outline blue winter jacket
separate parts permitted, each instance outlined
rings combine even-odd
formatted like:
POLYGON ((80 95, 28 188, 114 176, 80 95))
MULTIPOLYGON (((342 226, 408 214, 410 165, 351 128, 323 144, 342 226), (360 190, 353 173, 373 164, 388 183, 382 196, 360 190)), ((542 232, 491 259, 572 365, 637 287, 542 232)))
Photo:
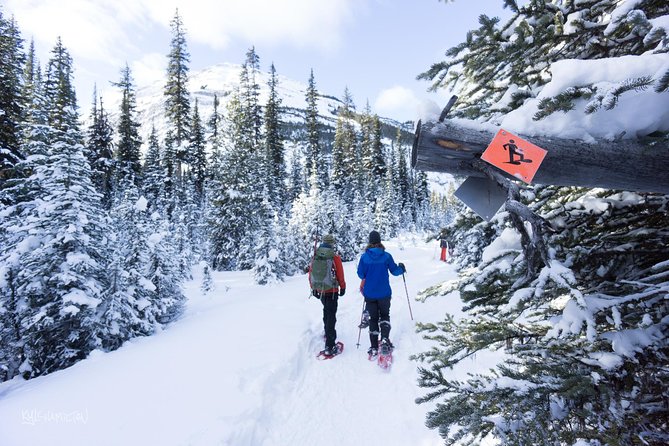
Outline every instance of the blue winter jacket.
POLYGON ((357 274, 359 278, 364 280, 364 284, 362 292, 366 299, 376 300, 390 298, 392 293, 389 281, 389 272, 396 276, 403 274, 403 269, 396 264, 391 255, 383 249, 378 247, 367 249, 365 253, 361 256, 357 269, 357 274))

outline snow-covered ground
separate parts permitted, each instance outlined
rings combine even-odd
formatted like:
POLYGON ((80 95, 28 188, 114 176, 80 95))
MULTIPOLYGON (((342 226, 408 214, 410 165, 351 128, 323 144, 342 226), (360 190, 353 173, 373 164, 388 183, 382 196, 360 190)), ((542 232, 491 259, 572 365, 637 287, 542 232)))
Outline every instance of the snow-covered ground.
MULTIPOLYGON (((128 342, 121 349, 110 353, 94 352, 91 357, 66 370, 26 382, 17 379, 0 385, 0 446, 81 445, 195 445, 274 446, 379 444, 384 445, 442 445, 438 433, 423 426, 428 405, 416 405, 414 399, 426 392, 417 386, 417 364, 408 357, 430 347, 414 330, 414 322, 440 320, 445 312, 460 315, 461 303, 456 295, 433 298, 422 304, 413 299, 422 288, 456 277, 451 265, 439 261, 435 242, 426 245, 417 237, 406 237, 386 243, 388 251, 407 266, 406 282, 415 321, 411 322, 402 276, 392 278, 391 337, 396 346, 392 371, 386 372, 367 360, 368 336, 363 330, 360 348, 356 348, 362 301, 355 272, 356 261, 344 263, 349 292, 340 299, 337 327, 338 339, 346 344, 344 354, 330 361, 319 361, 314 358, 322 346, 322 304, 309 296, 306 275, 295 276, 282 283, 265 286, 254 285, 248 272, 214 273, 215 290, 204 295, 200 291, 201 271, 185 286, 189 301, 185 316, 157 335, 128 342)), ((487 359, 478 356, 456 374, 477 371, 487 359)))

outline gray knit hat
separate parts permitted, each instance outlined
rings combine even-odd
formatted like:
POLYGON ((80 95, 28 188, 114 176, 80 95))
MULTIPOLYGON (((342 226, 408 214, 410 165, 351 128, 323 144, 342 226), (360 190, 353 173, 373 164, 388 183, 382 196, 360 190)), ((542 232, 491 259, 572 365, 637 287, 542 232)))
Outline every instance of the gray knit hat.
POLYGON ((323 238, 323 242, 330 245, 335 245, 336 241, 335 237, 331 234, 326 234, 323 238))

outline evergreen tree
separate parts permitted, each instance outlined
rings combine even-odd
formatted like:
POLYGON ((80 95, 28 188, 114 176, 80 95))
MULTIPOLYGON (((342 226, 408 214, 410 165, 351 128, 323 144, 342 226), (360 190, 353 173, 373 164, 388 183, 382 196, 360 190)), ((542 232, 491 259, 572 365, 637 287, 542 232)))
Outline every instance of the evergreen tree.
POLYGON ((290 243, 287 244, 293 247, 291 258, 298 271, 305 272, 310 264, 314 254, 316 243, 320 242, 321 238, 326 232, 326 217, 324 211, 324 199, 319 187, 317 175, 313 171, 310 180, 310 187, 308 191, 300 194, 293 204, 289 223, 290 243))
POLYGON ((21 370, 29 376, 36 376, 68 366, 81 359, 98 346, 96 310, 101 302, 101 293, 104 288, 104 217, 101 212, 100 197, 92 184, 90 166, 84 154, 76 109, 76 99, 72 85, 72 73, 71 58, 59 40, 52 52, 45 80, 45 113, 49 127, 47 157, 42 165, 37 165, 32 174, 40 185, 39 205, 33 207, 30 214, 24 216, 29 227, 30 239, 37 242, 33 249, 20 255, 22 267, 16 279, 17 287, 26 299, 28 306, 24 320, 24 350, 26 358, 21 370))
POLYGON ((190 56, 187 49, 186 34, 183 23, 177 9, 170 25, 172 36, 168 58, 167 81, 164 91, 165 101, 165 111, 173 136, 173 142, 175 149, 175 173, 179 182, 182 174, 181 164, 190 162, 185 144, 190 138, 190 103, 188 87, 187 88, 190 56))
MULTIPOLYGON (((397 188, 401 203, 401 207, 405 210, 409 208, 411 203, 411 183, 408 162, 408 155, 407 150, 402 138, 402 129, 398 127, 396 138, 394 143, 392 149, 396 154, 397 162, 397 188)), ((402 215, 406 215, 406 212, 402 212, 402 215)))
POLYGON ((232 270, 238 268, 239 264, 240 243, 246 234, 247 227, 248 196, 247 192, 249 177, 249 158, 252 154, 243 149, 243 118, 238 94, 234 94, 228 103, 226 130, 226 140, 229 144, 222 157, 221 169, 216 172, 211 184, 211 191, 209 213, 207 220, 210 247, 211 251, 209 257, 213 268, 217 270, 232 270))
POLYGON ((148 147, 144 161, 142 177, 143 179, 143 186, 142 188, 143 194, 147 199, 151 209, 155 210, 162 206, 162 198, 164 197, 165 177, 165 170, 162 164, 161 150, 156 131, 155 125, 153 125, 151 133, 148 140, 148 147))
POLYGON ((211 273, 211 269, 206 262, 202 262, 203 272, 203 277, 201 285, 200 290, 205 295, 214 290, 215 290, 215 287, 211 273))
POLYGON ((299 195, 301 193, 306 190, 306 181, 305 174, 306 168, 302 163, 301 158, 298 153, 302 150, 294 150, 290 165, 289 184, 287 192, 287 202, 292 203, 299 195))
POLYGON ((176 150, 174 137, 172 131, 168 129, 164 142, 164 151, 162 152, 161 163, 163 171, 162 192, 161 202, 169 219, 172 219, 176 206, 175 202, 178 192, 178 177, 177 179, 178 164, 176 158, 176 150))
POLYGON ((210 149, 209 169, 208 178, 211 180, 217 170, 221 168, 221 161, 223 142, 222 143, 223 131, 223 117, 219 110, 220 101, 217 95, 215 93, 213 103, 213 110, 211 116, 207 122, 208 138, 208 145, 210 149))
POLYGON ((149 268, 149 251, 148 242, 150 234, 147 214, 147 200, 138 196, 137 190, 130 184, 124 191, 124 195, 111 213, 113 224, 110 236, 110 261, 107 270, 107 281, 109 285, 105 292, 105 298, 99 310, 102 329, 100 334, 102 345, 107 350, 117 349, 128 339, 153 333, 157 325, 152 309, 154 286, 147 276, 149 268))
POLYGON ((240 75, 240 87, 228 103, 226 126, 226 139, 229 145, 223 156, 221 176, 214 181, 211 197, 211 213, 208 219, 211 236, 212 251, 211 256, 213 266, 218 269, 251 269, 256 261, 254 244, 255 231, 260 225, 263 188, 266 183, 265 159, 260 132, 262 121, 258 100, 260 87, 257 83, 258 57, 253 48, 248 51, 240 75))
MULTIPOLYGON (((517 0, 504 0, 504 6, 512 11, 513 15, 505 24, 499 27, 500 19, 480 15, 480 28, 469 32, 466 41, 446 51, 447 60, 435 64, 418 78, 433 81, 432 89, 452 87, 459 98, 451 114, 473 118, 480 116, 492 117, 517 109, 528 97, 536 97, 541 88, 551 79, 550 64, 561 59, 600 59, 633 54, 638 55, 648 51, 661 53, 666 51, 666 32, 653 24, 653 20, 669 14, 669 4, 655 0, 643 0, 620 7, 619 2, 611 0, 593 2, 532 0, 519 6, 517 0)), ((573 108, 573 100, 584 96, 602 98, 622 85, 612 86, 608 91, 597 91, 596 87, 584 85, 544 100, 538 119, 555 111, 573 108)), ((661 81, 662 71, 656 79, 645 79, 641 83, 646 86, 661 81)))
POLYGON ((315 82, 313 68, 310 73, 306 94, 306 106, 305 123, 307 132, 306 143, 306 167, 305 174, 308 179, 315 170, 319 179, 321 188, 327 186, 327 175, 328 171, 321 146, 318 116, 318 93, 315 82))
MULTIPOLYGON (((448 315, 442 323, 421 325, 424 334, 439 346, 421 355, 420 385, 431 390, 419 402, 437 401, 428 415, 427 425, 438 429, 449 445, 461 442, 478 443, 485 437, 494 437, 504 444, 661 445, 668 441, 666 397, 667 326, 666 309, 661 302, 667 275, 666 224, 666 196, 602 190, 546 186, 526 192, 506 204, 513 208, 520 200, 529 207, 525 223, 509 212, 502 212, 492 221, 483 223, 469 211, 462 212, 443 233, 456 247, 462 272, 459 281, 442 290, 428 289, 424 297, 458 289, 469 317, 458 321, 448 315), (462 383, 448 378, 447 370, 480 351, 505 348, 505 355, 490 372, 474 376, 462 383), (538 270, 531 244, 546 244, 538 270), (544 236, 529 240, 527 227, 544 236)), ((519 7, 514 0, 504 2, 516 15, 499 30, 496 21, 481 17, 482 27, 468 36, 468 42, 448 51, 449 61, 434 66, 429 75, 443 85, 457 81, 463 98, 458 114, 493 118, 518 107, 525 98, 537 96, 550 77, 550 63, 565 58, 592 59, 650 52, 667 52, 667 45, 658 41, 652 18, 669 16, 669 4, 654 1, 614 2, 531 1, 519 7), (493 107, 504 94, 512 99, 493 107)), ((541 104, 536 120, 587 96, 592 99, 585 113, 595 111, 603 93, 588 85, 560 93, 541 104)))
POLYGON ((381 126, 379 117, 371 114, 371 110, 368 103, 365 111, 362 116, 361 121, 361 140, 360 144, 361 162, 359 168, 359 174, 361 178, 361 182, 358 186, 369 200, 375 201, 384 187, 384 180, 387 169, 383 151, 383 145, 381 141, 381 126))
MULTIPOLYGON (((434 390, 420 401, 442 398, 445 389, 449 395, 428 417, 428 426, 440 428, 450 444, 465 436, 481 438, 491 432, 507 444, 574 444, 577 439, 589 440, 589 444, 637 444, 640 437, 648 444, 663 444, 669 436, 664 421, 668 412, 657 404, 667 396, 665 363, 667 350, 665 314, 660 302, 661 289, 666 283, 666 250, 654 248, 666 245, 666 213, 657 211, 667 203, 667 196, 624 194, 618 192, 549 187, 538 190, 532 208, 558 230, 546 241, 552 248, 549 264, 528 281, 525 277, 526 260, 520 248, 507 249, 486 257, 480 254, 491 238, 487 236, 477 242, 478 256, 468 256, 466 264, 473 266, 456 287, 472 316, 459 322, 449 318, 439 324, 421 326, 441 348, 418 356, 433 366, 421 368, 420 385, 434 390), (482 350, 502 347, 506 349, 505 359, 491 373, 471 378, 466 385, 445 378, 443 370, 482 350), (531 420, 522 415, 532 413, 531 420)), ((513 234, 520 240, 520 235, 510 228, 503 229, 502 222, 481 224, 508 241, 513 234)), ((458 221, 447 232, 448 237, 454 236, 458 221)), ((458 250, 467 247, 462 239, 457 239, 458 250)))
POLYGON ((276 282, 283 280, 287 270, 282 254, 283 248, 283 243, 277 236, 277 229, 281 226, 275 223, 275 215, 279 216, 272 207, 269 191, 267 189, 263 197, 261 209, 262 214, 259 219, 259 227, 254 231, 255 249, 255 263, 253 267, 253 273, 254 279, 257 284, 263 285, 276 282))
MULTIPOLYGON (((396 235, 399 224, 400 208, 397 197, 397 191, 396 182, 393 176, 393 168, 387 169, 380 193, 375 205, 375 228, 383 233, 388 239, 396 235)), ((389 164, 392 166, 392 162, 389 164)))
POLYGON ((132 182, 137 187, 141 181, 141 172, 140 149, 142 142, 139 133, 140 124, 136 119, 137 110, 136 101, 136 95, 130 70, 127 64, 121 72, 121 80, 113 85, 120 88, 122 94, 120 115, 118 126, 118 137, 116 157, 118 162, 117 172, 119 178, 118 183, 126 181, 132 182))
MULTIPOLYGON (((27 107, 22 142, 20 149, 26 156, 14 165, 15 175, 3 181, 3 186, 0 190, 0 309, 0 364, 0 380, 10 379, 21 373, 30 374, 31 366, 25 341, 26 328, 25 321, 31 313, 25 279, 20 273, 26 269, 27 253, 39 246, 41 239, 35 235, 40 233, 38 227, 41 199, 46 194, 43 185, 43 178, 35 173, 43 171, 49 148, 48 144, 50 137, 47 122, 46 102, 42 94, 40 76, 36 74, 25 85, 27 107)), ((39 69, 30 66, 29 73, 39 73, 39 69)), ((34 59, 28 58, 30 64, 34 59)))
POLYGON ((242 137, 242 143, 246 145, 248 149, 256 152, 260 149, 262 138, 262 114, 259 100, 260 94, 260 86, 258 82, 259 64, 259 56, 256 54, 254 46, 247 51, 240 75, 240 99, 240 109, 243 129, 245 133, 242 137))
POLYGON ((60 38, 58 38, 55 46, 51 53, 52 57, 48 62, 46 69, 46 75, 43 84, 48 123, 52 128, 59 132, 66 133, 71 130, 78 133, 78 116, 76 94, 72 80, 73 76, 72 69, 72 58, 64 47, 60 38))
POLYGON ((272 207, 276 210, 284 209, 286 197, 286 170, 284 156, 284 139, 281 133, 281 101, 277 91, 278 81, 276 71, 272 63, 270 71, 270 78, 268 82, 269 90, 269 96, 264 117, 264 133, 266 152, 266 160, 267 166, 266 170, 267 192, 271 191, 271 195, 272 207))
POLYGON ((353 119, 354 117, 354 109, 353 100, 347 87, 344 93, 343 104, 339 111, 336 127, 334 144, 333 145, 332 162, 331 183, 335 186, 335 190, 347 200, 352 200, 353 196, 353 188, 349 180, 351 172, 356 172, 357 136, 353 119))
POLYGON ((9 21, 4 18, 0 9, 0 74, 0 123, 0 179, 11 174, 10 171, 22 156, 20 149, 20 127, 23 120, 24 106, 23 100, 21 95, 25 60, 20 32, 13 20, 9 21))
POLYGON ((151 300, 151 317, 161 324, 167 324, 177 319, 183 312, 185 297, 182 292, 181 285, 185 278, 183 269, 180 263, 181 258, 178 246, 179 242, 174 240, 176 231, 171 224, 154 213, 151 217, 149 226, 150 234, 147 240, 148 246, 148 270, 146 274, 152 285, 144 288, 152 291, 151 300))
POLYGON ((191 128, 190 145, 189 150, 192 157, 191 169, 190 173, 193 181, 195 195, 194 198, 200 209, 203 203, 204 191, 204 187, 208 171, 206 148, 205 133, 199 113, 198 101, 196 99, 194 107, 191 128))
POLYGON ((109 121, 109 117, 104 109, 102 98, 99 99, 99 109, 96 89, 94 89, 94 99, 91 111, 91 123, 88 129, 87 148, 87 153, 88 159, 91 165, 93 177, 92 179, 97 191, 101 194, 103 207, 108 210, 111 206, 114 181, 115 166, 113 150, 113 129, 109 121))
POLYGON ((331 183, 321 196, 321 206, 319 219, 323 222, 322 231, 322 235, 329 233, 335 235, 337 242, 337 249, 343 261, 349 261, 354 259, 359 253, 359 242, 351 224, 350 217, 349 204, 345 201, 344 197, 338 194, 334 187, 331 183))

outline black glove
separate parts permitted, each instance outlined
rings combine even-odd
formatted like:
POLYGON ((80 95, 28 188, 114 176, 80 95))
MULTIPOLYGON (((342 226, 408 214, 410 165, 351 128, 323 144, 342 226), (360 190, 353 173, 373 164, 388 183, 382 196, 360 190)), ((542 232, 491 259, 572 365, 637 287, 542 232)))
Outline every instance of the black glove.
POLYGON ((344 295, 346 291, 346 289, 345 288, 341 288, 339 291, 339 296, 344 296, 344 295))
POLYGON ((312 290, 312 295, 315 297, 320 299, 321 295, 321 293, 317 290, 312 290))
POLYGON ((406 268, 404 264, 403 263, 399 263, 398 265, 403 271, 403 273, 406 273, 406 268))

